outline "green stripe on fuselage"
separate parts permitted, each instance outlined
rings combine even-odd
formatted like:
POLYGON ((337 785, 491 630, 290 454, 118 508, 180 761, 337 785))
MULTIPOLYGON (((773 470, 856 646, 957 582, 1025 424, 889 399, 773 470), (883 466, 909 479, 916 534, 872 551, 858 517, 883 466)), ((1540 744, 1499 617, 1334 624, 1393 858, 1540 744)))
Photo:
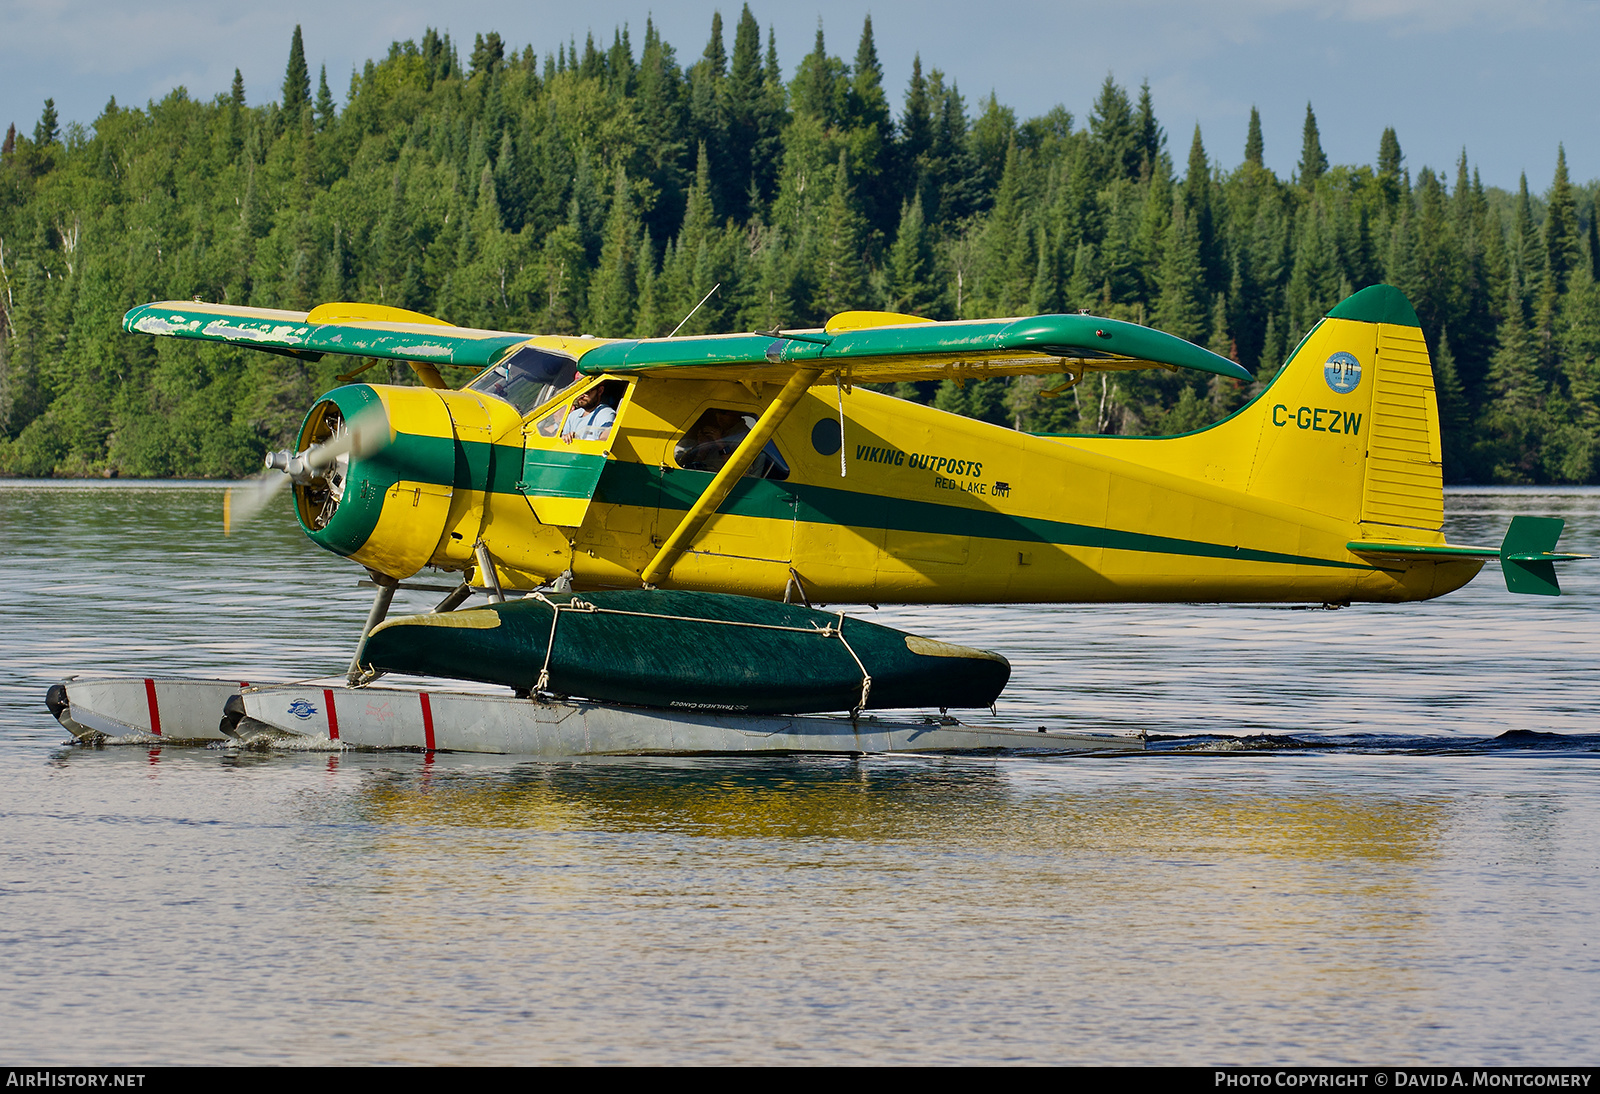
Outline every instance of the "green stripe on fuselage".
POLYGON ((360 473, 382 491, 400 480, 506 494, 521 493, 568 498, 590 498, 605 457, 598 454, 469 441, 456 438, 399 433, 383 451, 361 462, 360 473))
MULTIPOLYGON (((1361 564, 1033 518, 803 484, 746 478, 737 483, 717 512, 731 515, 853 527, 965 536, 974 538, 1218 558, 1234 560, 1367 571, 1376 567, 1361 564)), ((686 511, 713 477, 707 472, 659 469, 632 463, 612 462, 607 467, 595 496, 595 501, 686 511)))
MULTIPOLYGON (((965 536, 973 538, 1365 571, 1380 569, 1370 565, 1028 517, 798 483, 743 478, 734 487, 717 512, 728 515, 873 529, 965 536)), ((478 489, 487 480, 490 493, 529 493, 537 496, 586 497, 579 484, 593 474, 594 454, 535 449, 537 461, 526 465, 521 447, 401 434, 382 457, 386 463, 397 448, 395 463, 406 467, 408 480, 444 484, 438 469, 445 445, 455 446, 453 487, 478 489), (537 473, 538 482, 524 478, 537 473)), ((606 460, 593 494, 596 502, 686 512, 713 478, 712 473, 654 467, 624 461, 606 460)))

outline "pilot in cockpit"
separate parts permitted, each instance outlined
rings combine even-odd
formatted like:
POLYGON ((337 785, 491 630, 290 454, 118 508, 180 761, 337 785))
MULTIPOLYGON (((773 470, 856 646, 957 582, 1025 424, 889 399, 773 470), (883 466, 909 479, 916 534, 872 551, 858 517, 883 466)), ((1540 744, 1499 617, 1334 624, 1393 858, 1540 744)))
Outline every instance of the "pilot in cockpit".
POLYGON ((605 384, 597 384, 580 394, 573 400, 571 412, 566 417, 562 431, 562 440, 569 444, 576 440, 606 440, 616 417, 616 409, 606 401, 605 384))

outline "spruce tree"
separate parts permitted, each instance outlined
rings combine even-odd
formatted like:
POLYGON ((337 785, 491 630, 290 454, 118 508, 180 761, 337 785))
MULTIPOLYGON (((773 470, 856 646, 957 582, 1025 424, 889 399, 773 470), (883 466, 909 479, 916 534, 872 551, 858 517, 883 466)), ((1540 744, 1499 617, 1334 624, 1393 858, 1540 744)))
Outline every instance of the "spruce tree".
POLYGON ((245 88, 241 70, 236 67, 231 87, 230 101, 233 106, 241 109, 246 106, 245 88))
POLYGON ((645 215, 646 227, 653 239, 669 241, 676 236, 682 220, 685 196, 694 166, 691 158, 695 146, 689 143, 687 114, 680 71, 673 48, 662 40, 652 21, 647 18, 645 40, 639 67, 639 90, 632 106, 638 117, 643 144, 641 150, 647 164, 648 180, 658 191, 656 203, 645 215))
POLYGON ((896 179, 892 161, 894 132, 887 98, 882 85, 882 72, 875 45, 871 18, 869 14, 865 19, 849 84, 847 124, 854 153, 853 169, 858 175, 857 201, 870 229, 884 235, 892 230, 898 206, 891 188, 896 179), (891 186, 880 184, 886 173, 891 186))
POLYGON ((297 128, 301 112, 312 103, 308 68, 305 57, 301 27, 297 23, 292 36, 289 57, 282 89, 281 109, 285 126, 291 129, 297 128))
POLYGON ((1470 411, 1458 372, 1448 333, 1442 332, 1439 337, 1438 348, 1432 356, 1433 376, 1440 421, 1444 476, 1446 482, 1468 481, 1471 476, 1469 461, 1471 452, 1470 411))
MULTIPOLYGON (((470 55, 468 78, 491 75, 502 66, 504 59, 504 43, 498 32, 491 32, 487 35, 477 34, 474 39, 474 47, 470 55)), ((594 54, 592 33, 588 41, 590 56, 594 54)))
POLYGON ((33 142, 38 149, 44 149, 57 141, 59 133, 58 124, 58 115, 52 98, 46 98, 40 119, 36 124, 33 138, 33 142))
POLYGON ((637 251, 635 280, 637 299, 633 336, 639 338, 651 338, 668 332, 661 329, 661 318, 657 303, 657 279, 654 249, 648 233, 644 233, 637 251))
POLYGON ((1317 182, 1327 170, 1329 165, 1320 143, 1319 131, 1311 103, 1308 101, 1303 131, 1303 144, 1301 157, 1298 167, 1298 177, 1300 185, 1307 190, 1313 190, 1317 182))
POLYGON ((726 108, 725 86, 727 75, 727 59, 723 39, 720 12, 714 12, 708 41, 701 58, 689 71, 689 123, 709 157, 710 198, 714 209, 723 212, 740 205, 748 180, 737 168, 729 166, 730 129, 726 108))
POLYGON ((788 122, 787 91, 778 58, 773 30, 770 25, 762 67, 762 88, 756 114, 756 138, 751 155, 753 177, 763 202, 771 202, 775 196, 783 159, 783 131, 788 122))
MULTIPOLYGON (((1249 397, 1248 386, 1240 381, 1214 374, 1206 384, 1210 412, 1200 426, 1227 415, 1242 407, 1249 397)), ((1225 293, 1218 292, 1214 298, 1210 322, 1210 333, 1206 348, 1222 357, 1238 361, 1237 343, 1228 329, 1228 305, 1225 293)))
POLYGON ((932 245, 924 218, 920 195, 914 195, 910 204, 903 205, 894 245, 890 252, 887 287, 888 293, 887 308, 892 311, 930 317, 937 307, 938 290, 934 280, 934 257, 932 245))
POLYGON ((749 188, 753 182, 759 197, 766 172, 755 163, 755 147, 762 136, 761 125, 763 78, 761 68, 759 28, 746 3, 736 28, 731 65, 724 89, 726 128, 726 173, 729 186, 724 195, 729 215, 742 222, 757 211, 749 206, 749 188))
POLYGON ((719 281, 716 250, 718 242, 711 200, 710 160, 704 142, 700 145, 695 181, 689 192, 682 226, 676 240, 671 261, 663 264, 663 274, 657 290, 664 313, 661 320, 670 327, 689 316, 682 328, 684 334, 714 333, 718 330, 725 297, 700 303, 719 281))
POLYGON ((325 64, 320 69, 319 86, 315 106, 316 132, 325 132, 332 124, 335 118, 336 108, 327 80, 325 64))
POLYGON ((1217 293, 1225 286, 1228 272, 1223 261, 1213 210, 1212 189, 1213 185, 1209 161, 1203 145, 1200 128, 1197 122, 1193 135, 1182 192, 1182 198, 1199 247, 1200 259, 1208 288, 1217 293))
POLYGON ((627 27, 614 32, 614 40, 606 59, 606 71, 608 86, 614 96, 620 99, 631 99, 636 90, 637 68, 634 62, 627 27))
POLYGON ((1517 315, 1524 321, 1533 314, 1542 293, 1545 276, 1545 249, 1534 222, 1531 198, 1528 190, 1526 176, 1524 172, 1519 179, 1519 190, 1514 209, 1510 245, 1511 277, 1516 283, 1517 315))
POLYGON ((1097 148, 1102 185, 1115 178, 1138 179, 1144 160, 1143 138, 1126 93, 1116 85, 1112 76, 1108 74, 1089 116, 1089 130, 1097 148))
POLYGON ((1377 167, 1377 181, 1386 207, 1392 210, 1398 203, 1405 189, 1402 184, 1402 166, 1404 158, 1395 130, 1391 127, 1384 130, 1380 140, 1377 167))
POLYGON ((715 80, 720 81, 727 76, 727 55, 724 44, 720 11, 714 11, 711 24, 709 39, 702 58, 708 74, 715 80))
POLYGON ((1478 426, 1478 456, 1492 481, 1512 484, 1533 482, 1540 455, 1538 441, 1545 433, 1542 411, 1544 391, 1535 369, 1536 349, 1530 331, 1521 314, 1522 306, 1513 286, 1507 317, 1499 329, 1499 346, 1492 359, 1488 381, 1491 396, 1478 426))
POLYGON ((1547 281, 1546 293, 1552 296, 1560 296, 1567 291, 1569 277, 1580 261, 1581 256, 1576 202, 1568 175, 1564 146, 1558 144, 1558 155, 1554 178, 1548 199, 1544 229, 1547 281))
POLYGON ((841 150, 833 182, 832 193, 820 226, 814 270, 813 313, 821 322, 840 312, 866 306, 867 271, 863 260, 865 225, 855 203, 854 188, 850 179, 847 153, 841 150))
POLYGON ((1441 332, 1455 319, 1464 277, 1460 259, 1460 249, 1453 237, 1441 179, 1429 168, 1424 167, 1419 173, 1416 187, 1414 247, 1414 266, 1409 281, 1402 281, 1397 277, 1394 283, 1407 293, 1430 340, 1436 340, 1441 332))
POLYGON ((600 261, 591 281, 589 331, 601 337, 623 337, 634 329, 638 266, 635 248, 639 229, 626 172, 619 169, 616 174, 610 211, 606 224, 600 261))
POLYGON ((1588 221, 1587 244, 1591 281, 1600 285, 1600 200, 1591 200, 1588 221))
POLYGON ((992 211, 983 223, 979 237, 978 272, 974 295, 983 298, 985 310, 998 315, 1015 314, 1028 294, 1027 282, 1033 273, 1032 236, 1026 228, 1025 196, 1022 189, 1022 168, 1016 140, 1011 140, 1008 144, 1001 176, 992 211))
POLYGON ((883 74, 875 46, 871 15, 865 17, 851 78, 851 104, 852 124, 856 126, 874 126, 885 141, 890 137, 890 112, 882 84, 883 74))
POLYGON ((1156 120, 1150 87, 1147 78, 1141 85, 1136 126, 1140 161, 1140 177, 1148 178, 1153 175, 1157 163, 1164 153, 1166 134, 1156 120))
POLYGON ((942 73, 934 69, 930 87, 939 87, 939 112, 932 155, 940 187, 939 206, 939 222, 947 228, 976 213, 987 197, 979 190, 977 166, 970 145, 970 129, 963 96, 954 82, 944 86, 942 73))
POLYGON ((1206 294, 1198 239, 1181 199, 1173 204, 1170 222, 1165 234, 1160 273, 1160 294, 1153 318, 1155 327, 1197 344, 1204 340, 1207 317, 1206 294))
POLYGON ((1244 154, 1244 162, 1261 169, 1264 165, 1263 157, 1264 147, 1259 113, 1256 107, 1252 104, 1244 154))
POLYGON ((1027 299, 1027 311, 1033 314, 1052 314, 1062 312, 1065 307, 1064 297, 1065 283, 1062 270, 1064 254, 1059 237, 1042 224, 1034 226, 1034 250, 1037 255, 1030 293, 1027 299))
POLYGON ((920 53, 913 58, 912 75, 908 85, 899 130, 898 156, 900 167, 900 186, 902 194, 914 191, 920 198, 927 170, 926 157, 932 144, 934 120, 933 115, 934 104, 929 93, 928 83, 923 74, 920 53))
POLYGON ((508 127, 501 137, 499 151, 494 162, 494 178, 496 190, 506 228, 511 231, 519 231, 525 226, 527 218, 528 197, 517 144, 508 127))
POLYGON ((827 55, 823 30, 819 20, 813 51, 804 58, 790 88, 790 94, 794 113, 814 117, 826 128, 836 127, 840 122, 847 83, 842 62, 827 55))

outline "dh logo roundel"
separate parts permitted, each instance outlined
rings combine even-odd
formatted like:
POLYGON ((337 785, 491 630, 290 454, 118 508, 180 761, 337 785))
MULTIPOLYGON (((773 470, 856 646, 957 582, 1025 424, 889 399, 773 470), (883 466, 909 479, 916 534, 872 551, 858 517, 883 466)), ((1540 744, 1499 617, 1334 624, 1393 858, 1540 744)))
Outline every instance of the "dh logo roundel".
POLYGON ((1355 356, 1347 352, 1341 351, 1332 354, 1327 360, 1324 367, 1325 378, 1330 389, 1339 394, 1349 394, 1357 388, 1361 379, 1361 364, 1355 356))

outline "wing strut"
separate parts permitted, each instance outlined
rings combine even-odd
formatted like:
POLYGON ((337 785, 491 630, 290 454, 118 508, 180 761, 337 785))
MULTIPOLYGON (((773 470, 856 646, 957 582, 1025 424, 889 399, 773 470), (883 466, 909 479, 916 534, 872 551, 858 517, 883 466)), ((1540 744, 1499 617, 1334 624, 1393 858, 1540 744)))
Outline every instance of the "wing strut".
POLYGON ((691 544, 700 531, 799 401, 822 374, 822 369, 804 369, 793 374, 783 388, 685 515, 641 574, 642 583, 650 587, 667 576, 678 558, 691 544))

